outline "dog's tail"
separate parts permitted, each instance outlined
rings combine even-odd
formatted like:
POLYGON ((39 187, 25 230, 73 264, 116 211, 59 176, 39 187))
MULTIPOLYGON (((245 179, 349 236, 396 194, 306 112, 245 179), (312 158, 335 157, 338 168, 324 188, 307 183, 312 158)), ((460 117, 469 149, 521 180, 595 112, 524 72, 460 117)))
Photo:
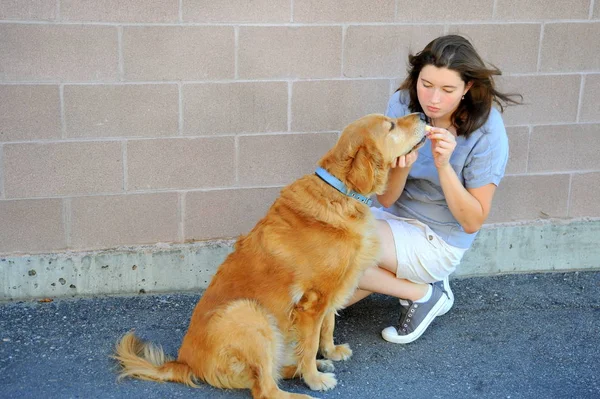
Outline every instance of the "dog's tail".
POLYGON ((196 379, 192 370, 187 364, 178 362, 171 359, 166 356, 161 348, 151 343, 142 341, 131 332, 123 336, 116 346, 115 353, 112 357, 120 363, 122 368, 119 374, 119 379, 130 377, 161 382, 171 381, 185 384, 191 387, 197 388, 196 379))

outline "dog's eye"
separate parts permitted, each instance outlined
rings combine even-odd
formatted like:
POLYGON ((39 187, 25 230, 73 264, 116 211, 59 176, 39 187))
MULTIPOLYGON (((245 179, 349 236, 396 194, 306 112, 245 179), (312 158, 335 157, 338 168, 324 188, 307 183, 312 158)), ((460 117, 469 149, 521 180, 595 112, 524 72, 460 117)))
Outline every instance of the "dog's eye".
POLYGON ((394 130, 395 126, 395 123, 392 121, 390 121, 391 124, 390 131, 394 130))

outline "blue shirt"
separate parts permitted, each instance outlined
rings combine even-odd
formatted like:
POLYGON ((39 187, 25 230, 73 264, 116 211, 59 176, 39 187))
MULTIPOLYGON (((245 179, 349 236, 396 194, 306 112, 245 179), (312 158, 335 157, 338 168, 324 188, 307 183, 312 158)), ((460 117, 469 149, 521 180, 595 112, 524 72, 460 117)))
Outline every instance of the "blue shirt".
MULTIPOLYGON (((439 176, 432 157, 430 140, 426 140, 425 144, 419 149, 418 158, 411 168, 403 191, 399 199, 390 207, 384 210, 400 217, 416 219, 426 224, 447 243, 458 248, 470 248, 477 233, 470 234, 466 233, 450 211, 440 184, 439 176)), ((496 108, 492 108, 487 121, 467 138, 460 136, 456 138, 457 144, 449 162, 465 188, 477 188, 491 183, 497 186, 504 175, 509 153, 508 140, 500 112, 496 108)), ((396 91, 389 101, 386 115, 395 118, 411 113, 408 107, 410 100, 408 91, 396 91)))

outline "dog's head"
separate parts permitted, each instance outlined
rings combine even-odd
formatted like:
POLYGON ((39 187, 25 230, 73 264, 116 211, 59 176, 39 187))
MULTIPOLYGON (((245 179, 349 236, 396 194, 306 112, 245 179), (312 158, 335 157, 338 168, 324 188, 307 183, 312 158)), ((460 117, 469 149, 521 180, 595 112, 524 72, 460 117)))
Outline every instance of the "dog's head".
POLYGON ((425 123, 417 112, 397 119, 378 114, 371 114, 354 121, 345 128, 335 146, 319 161, 319 165, 327 170, 343 182, 351 189, 363 195, 384 194, 389 169, 396 158, 419 148, 425 142, 425 123))

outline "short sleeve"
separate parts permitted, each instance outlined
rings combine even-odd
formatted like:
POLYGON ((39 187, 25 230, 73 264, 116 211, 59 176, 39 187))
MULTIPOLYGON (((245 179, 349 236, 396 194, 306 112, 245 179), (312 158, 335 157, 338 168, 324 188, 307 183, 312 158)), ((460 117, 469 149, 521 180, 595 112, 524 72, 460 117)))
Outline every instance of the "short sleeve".
POLYGON ((474 146, 471 153, 467 159, 463 173, 466 188, 477 188, 491 183, 498 186, 501 180, 504 176, 509 154, 509 148, 508 139, 502 118, 499 112, 494 108, 490 111, 490 116, 482 128, 482 133, 481 137, 474 146))
POLYGON ((409 98, 408 93, 404 91, 396 91, 391 97, 388 103, 387 109, 385 115, 389 117, 398 118, 406 115, 410 113, 409 108, 408 110, 409 98))

